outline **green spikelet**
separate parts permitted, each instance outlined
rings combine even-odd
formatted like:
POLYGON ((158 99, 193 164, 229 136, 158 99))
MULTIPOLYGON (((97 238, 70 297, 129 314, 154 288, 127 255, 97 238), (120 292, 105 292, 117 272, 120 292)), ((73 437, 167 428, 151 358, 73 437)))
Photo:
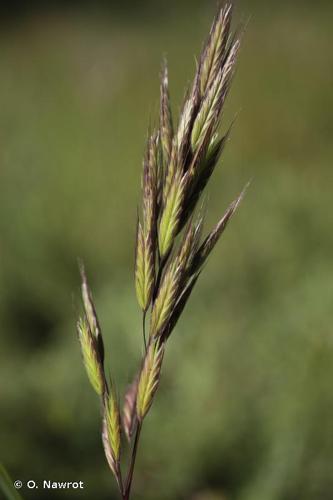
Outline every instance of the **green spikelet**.
POLYGON ((226 4, 217 14, 212 26, 209 37, 201 57, 199 72, 200 80, 200 91, 202 96, 203 96, 214 80, 220 68, 225 55, 230 29, 232 10, 232 4, 226 4))
POLYGON ((142 421, 148 412, 152 404, 154 396, 158 387, 161 369, 164 353, 164 344, 160 344, 159 341, 151 343, 146 354, 139 380, 137 398, 136 403, 137 417, 140 423, 142 421))
POLYGON ((109 443, 113 461, 115 465, 119 464, 121 447, 121 429, 120 416, 118 404, 114 388, 111 383, 111 389, 109 393, 105 395, 104 408, 104 412, 105 424, 109 443))
POLYGON ((184 164, 191 137, 191 129, 194 115, 196 110, 197 102, 196 98, 197 90, 196 81, 195 81, 192 92, 189 97, 185 101, 184 106, 180 118, 176 138, 176 142, 178 149, 178 161, 180 165, 184 164))
POLYGON ((85 270, 83 262, 79 262, 79 266, 81 277, 81 292, 84 309, 87 322, 91 333, 96 340, 97 345, 99 352, 100 359, 103 366, 104 360, 104 346, 102 334, 97 315, 95 306, 93 300, 91 291, 89 287, 85 270))
POLYGON ((158 235, 158 239, 160 256, 162 259, 167 255, 173 244, 177 232, 184 194, 186 180, 186 176, 182 177, 181 172, 177 172, 174 178, 169 191, 162 214, 159 226, 158 235))
POLYGON ((140 222, 138 222, 136 252, 135 277, 135 283, 137 298, 139 305, 143 311, 147 310, 150 303, 154 281, 154 264, 153 260, 154 258, 151 246, 151 242, 149 236, 145 236, 140 222))
POLYGON ((156 234, 158 183, 158 175, 161 175, 158 171, 158 136, 153 135, 148 140, 146 157, 144 161, 143 178, 143 223, 138 222, 137 229, 135 267, 135 279, 136 291, 139 304, 143 311, 147 311, 151 299, 155 275, 156 234))
POLYGON ((199 112, 195 120, 192 131, 191 138, 191 143, 193 151, 195 151, 203 140, 207 131, 211 126, 213 122, 218 117, 220 102, 223 90, 223 75, 220 70, 207 94, 203 102, 199 112))
POLYGON ((103 395, 105 384, 104 374, 96 339, 92 334, 86 319, 79 319, 77 326, 77 329, 85 368, 91 385, 99 396, 103 395))
POLYGON ((201 105, 200 110, 194 122, 191 137, 191 143, 193 151, 195 151, 203 140, 204 140, 207 130, 211 128, 213 135, 219 124, 219 120, 222 108, 229 89, 234 72, 235 65, 240 45, 240 41, 236 40, 229 50, 225 63, 223 65, 218 71, 206 93, 201 105))
POLYGON ((156 299, 153 306, 150 327, 150 337, 156 337, 162 331, 169 317, 171 311, 176 299, 179 282, 181 277, 179 262, 177 258, 175 261, 171 262, 166 271, 164 276, 156 299))

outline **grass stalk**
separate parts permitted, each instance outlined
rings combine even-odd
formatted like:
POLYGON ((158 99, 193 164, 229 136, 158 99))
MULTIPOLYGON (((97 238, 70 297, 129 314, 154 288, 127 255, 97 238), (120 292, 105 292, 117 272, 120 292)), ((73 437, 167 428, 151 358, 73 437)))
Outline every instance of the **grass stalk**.
POLYGON ((123 500, 129 500, 133 478, 135 464, 140 437, 141 433, 142 425, 139 421, 136 428, 133 447, 130 460, 130 464, 125 484, 123 500))
POLYGON ((197 207, 213 174, 230 133, 230 126, 226 134, 219 133, 223 107, 233 79, 240 45, 239 37, 231 33, 232 5, 228 2, 219 8, 199 60, 193 83, 186 94, 177 126, 171 111, 167 62, 163 63, 160 88, 160 115, 157 128, 149 134, 143 163, 142 186, 142 205, 138 214, 135 251, 135 290, 142 317, 143 355, 138 373, 126 391, 121 419, 114 381, 107 383, 104 368, 104 348, 102 332, 83 264, 80 265, 82 284, 81 288, 84 314, 78 325, 78 329, 84 364, 91 384, 100 398, 103 416, 102 439, 107 461, 116 480, 123 500, 129 500, 130 496, 139 442, 143 423, 152 405, 160 383, 163 360, 169 338, 184 310, 209 256, 224 232, 244 195, 244 191, 233 201, 212 230, 201 240, 204 217, 197 207), (122 431, 126 436, 131 450, 127 475, 124 483, 121 474, 122 431), (150 319, 148 340, 146 334, 146 320, 148 311, 150 319))

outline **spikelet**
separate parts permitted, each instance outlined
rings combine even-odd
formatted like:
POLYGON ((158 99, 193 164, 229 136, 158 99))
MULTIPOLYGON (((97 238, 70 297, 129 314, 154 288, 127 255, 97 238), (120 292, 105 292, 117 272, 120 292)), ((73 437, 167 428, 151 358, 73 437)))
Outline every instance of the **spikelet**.
POLYGON ((227 143, 229 139, 232 130, 233 122, 232 123, 224 136, 220 138, 218 133, 214 134, 209 143, 205 157, 198 169, 196 173, 196 184, 195 188, 198 192, 202 192, 210 178, 216 166, 227 143))
POLYGON ((195 256, 191 267, 191 271, 194 272, 198 271, 202 266, 215 246, 220 237, 224 231, 229 221, 237 209, 240 203, 244 196, 246 190, 249 184, 248 183, 240 194, 230 205, 226 211, 223 216, 215 227, 202 243, 195 256))
POLYGON ((236 64, 241 44, 240 38, 234 37, 234 39, 228 50, 225 60, 223 64, 223 76, 225 88, 225 94, 223 97, 225 98, 230 88, 235 71, 236 64))
POLYGON ((211 140, 205 153, 204 157, 198 158, 198 162, 189 173, 191 176, 191 185, 186 194, 186 199, 184 203, 181 219, 179 226, 181 228, 183 227, 193 212, 209 180, 213 173, 227 141, 230 131, 230 130, 220 139, 216 133, 211 140))
POLYGON ((135 282, 137 298, 139 305, 143 311, 147 310, 150 303, 154 281, 154 257, 151 246, 152 244, 148 234, 145 238, 143 229, 140 222, 138 222, 137 228, 136 249, 135 282))
POLYGON ((184 163, 185 157, 188 147, 192 124, 195 111, 195 102, 191 95, 185 102, 181 115, 178 128, 177 135, 178 156, 179 156, 181 162, 184 163))
POLYGON ((219 68, 214 76, 212 75, 212 80, 202 101, 200 110, 194 122, 191 137, 191 144, 194 151, 198 147, 205 137, 205 133, 208 128, 212 128, 213 133, 214 133, 219 123, 220 116, 225 99, 228 93, 234 72, 236 62, 240 46, 240 40, 236 39, 229 48, 224 62, 219 68))
POLYGON ((175 283, 174 287, 175 293, 171 296, 171 300, 165 306, 166 314, 165 312, 166 320, 160 320, 161 324, 158 331, 160 340, 166 340, 176 324, 185 306, 200 273, 200 270, 192 272, 192 263, 195 258, 200 241, 203 223, 203 217, 199 217, 195 224, 191 219, 184 233, 183 239, 181 243, 176 256, 174 265, 178 266, 175 278, 175 283))
POLYGON ((150 325, 150 337, 156 338, 161 333, 167 322, 177 297, 177 293, 181 277, 181 269, 179 265, 178 259, 171 261, 163 277, 152 311, 150 325))
POLYGON ((188 225, 184 233, 183 239, 180 245, 177 256, 178 262, 182 272, 186 271, 190 266, 195 255, 199 244, 201 235, 203 222, 203 218, 201 216, 195 223, 191 220, 188 225))
POLYGON ((90 288, 89 287, 85 270, 84 265, 81 260, 79 263, 79 268, 81 276, 81 291, 82 299, 84 307, 85 314, 89 327, 90 331, 96 340, 99 353, 102 364, 104 363, 104 347, 101 329, 99 323, 90 288))
MULTIPOLYGON (((183 242, 180 248, 178 255, 179 262, 186 262, 186 282, 182 284, 181 290, 173 304, 171 313, 169 313, 168 319, 161 330, 159 336, 160 340, 165 342, 168 338, 176 325, 184 309, 202 270, 203 265, 219 239, 242 199, 249 184, 247 184, 239 196, 231 204, 219 222, 211 233, 206 238, 197 250, 201 233, 203 218, 199 219, 196 226, 191 226, 191 221, 184 237, 183 242)), ((182 274, 182 269, 178 271, 182 274)))
POLYGON ((90 330, 89 325, 86 319, 79 319, 77 326, 78 335, 81 347, 83 360, 90 383, 98 395, 102 397, 105 387, 105 380, 104 373, 96 338, 92 334, 90 330))
POLYGON ((138 385, 139 379, 138 374, 133 381, 128 387, 125 394, 123 410, 123 428, 126 436, 129 442, 130 442, 137 419, 136 414, 136 405, 138 385))
POLYGON ((158 233, 159 252, 162 259, 166 257, 172 247, 178 228, 186 184, 186 175, 184 176, 178 171, 175 175, 168 194, 161 217, 158 233))
POLYGON ((111 382, 111 388, 110 392, 105 394, 104 401, 104 411, 102 429, 102 439, 107 460, 112 471, 117 478, 119 475, 119 469, 121 446, 121 425, 118 404, 114 388, 111 382))
POLYGON ((163 160, 164 166, 168 165, 170 160, 171 154, 173 134, 173 125, 171 109, 169 92, 168 73, 167 63, 165 59, 163 66, 161 74, 160 95, 160 134, 163 156, 163 160))
POLYGON ((177 140, 175 136, 172 143, 171 155, 170 159, 166 167, 165 174, 165 179, 163 183, 163 205, 165 206, 173 181, 177 171, 182 170, 182 168, 179 162, 178 147, 177 140))
POLYGON ((194 122, 191 137, 191 145, 194 152, 204 140, 206 136, 207 130, 211 131, 210 136, 213 136, 219 123, 220 114, 227 94, 229 89, 239 45, 237 41, 232 49, 224 66, 218 73, 201 104, 200 110, 194 122))
POLYGON ((161 335, 161 341, 165 342, 169 337, 176 325, 181 315, 184 310, 190 296, 199 277, 201 269, 190 276, 180 295, 175 304, 167 324, 161 335))
POLYGON ((197 114, 200 105, 199 84, 199 76, 197 71, 191 89, 187 91, 179 121, 176 137, 178 152, 178 160, 183 171, 187 170, 187 165, 190 158, 191 148, 191 132, 193 127, 193 123, 197 114))
POLYGON ((221 99, 223 91, 223 75, 221 70, 220 70, 201 105, 200 110, 194 122, 191 137, 192 150, 195 151, 203 140, 207 131, 216 120, 219 112, 221 99))
POLYGON ((143 176, 143 222, 145 233, 146 235, 150 235, 152 239, 154 239, 156 212, 157 178, 157 166, 156 143, 156 136, 153 135, 148 139, 146 156, 144 161, 143 176))
POLYGON ((140 423, 142 421, 148 412, 152 404, 154 396, 158 387, 161 369, 164 353, 164 344, 160 344, 160 341, 151 342, 148 348, 144 361, 142 370, 140 374, 136 405, 137 417, 140 423))
POLYGON ((232 5, 228 3, 219 10, 214 20, 208 39, 201 56, 199 69, 200 91, 202 96, 204 95, 207 89, 209 89, 213 81, 214 81, 223 61, 229 36, 232 12, 232 5))
POLYGON ((148 309, 152 295, 155 276, 155 259, 156 237, 157 203, 157 161, 156 136, 151 136, 148 142, 146 157, 144 161, 143 180, 143 224, 138 221, 137 228, 135 264, 135 282, 138 302, 144 312, 148 309))
POLYGON ((221 139, 218 133, 215 133, 211 139, 209 144, 207 150, 206 156, 200 170, 199 175, 203 172, 210 171, 214 169, 219 159, 223 149, 230 135, 231 129, 231 125, 226 133, 221 139))

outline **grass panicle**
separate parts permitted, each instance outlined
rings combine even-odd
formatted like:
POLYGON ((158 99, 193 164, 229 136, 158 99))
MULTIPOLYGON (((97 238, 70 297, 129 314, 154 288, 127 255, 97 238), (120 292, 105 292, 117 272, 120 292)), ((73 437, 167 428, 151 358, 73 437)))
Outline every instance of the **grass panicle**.
POLYGON ((137 376, 126 390, 121 421, 119 407, 113 383, 106 384, 103 367, 104 351, 101 331, 83 265, 81 267, 84 319, 79 321, 78 328, 84 363, 91 383, 101 398, 103 413, 102 437, 107 461, 117 480, 122 499, 129 500, 139 441, 143 422, 151 407, 160 382, 163 359, 169 338, 179 320, 210 255, 242 200, 245 190, 234 200, 211 232, 202 239, 204 220, 201 209, 196 208, 215 170, 230 134, 231 126, 224 135, 219 130, 224 104, 233 79, 240 46, 239 36, 231 34, 232 6, 229 2, 219 8, 199 60, 193 82, 186 93, 177 125, 172 116, 170 100, 168 68, 165 60, 160 77, 160 111, 157 129, 149 134, 143 163, 142 186, 142 211, 138 214, 135 250, 135 286, 138 303, 142 311, 144 345, 140 368, 137 376), (121 435, 123 431, 131 448, 126 480, 122 482, 120 462, 121 435), (147 313, 150 317, 148 342, 145 334, 147 313))

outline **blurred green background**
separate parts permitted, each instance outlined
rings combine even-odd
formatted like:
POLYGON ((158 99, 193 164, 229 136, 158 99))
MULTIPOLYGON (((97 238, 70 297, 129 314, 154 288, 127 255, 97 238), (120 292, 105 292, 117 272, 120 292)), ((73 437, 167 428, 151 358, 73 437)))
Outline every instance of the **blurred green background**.
MULTIPOLYGON (((209 189, 207 231, 250 177, 253 181, 243 204, 213 255, 170 342, 160 390, 144 428, 134 483, 134 498, 152 500, 329 500, 333 498, 333 351, 332 324, 333 268, 332 210, 333 2, 237 1, 235 24, 251 17, 243 43, 238 70, 224 116, 224 128, 239 114, 230 142, 209 189)), ((148 123, 157 119, 160 60, 165 53, 169 60, 173 111, 178 114, 184 91, 194 72, 194 54, 198 54, 215 12, 215 0, 202 2, 77 2, 54 5, 38 2, 25 9, 14 4, 2 17, 0 36, 0 396, 0 458, 14 479, 28 480, 85 481, 84 491, 49 491, 21 489, 23 497, 35 499, 118 499, 114 483, 105 462, 99 435, 99 405, 84 372, 75 331, 76 318, 80 307, 77 256, 85 261, 107 344, 107 362, 122 391, 136 370, 141 350, 140 315, 136 302, 133 281, 133 247, 143 151, 148 123)))

